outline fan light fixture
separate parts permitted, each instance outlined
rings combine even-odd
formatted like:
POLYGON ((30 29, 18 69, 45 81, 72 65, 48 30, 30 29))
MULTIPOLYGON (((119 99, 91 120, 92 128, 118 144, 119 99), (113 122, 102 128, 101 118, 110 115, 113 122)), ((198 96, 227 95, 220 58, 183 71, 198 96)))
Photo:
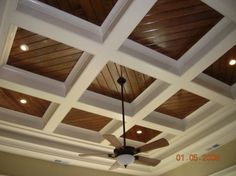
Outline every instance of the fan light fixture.
POLYGON ((122 154, 118 156, 117 155, 116 159, 119 164, 125 166, 126 167, 128 165, 132 164, 134 162, 135 158, 133 155, 129 154, 122 154))

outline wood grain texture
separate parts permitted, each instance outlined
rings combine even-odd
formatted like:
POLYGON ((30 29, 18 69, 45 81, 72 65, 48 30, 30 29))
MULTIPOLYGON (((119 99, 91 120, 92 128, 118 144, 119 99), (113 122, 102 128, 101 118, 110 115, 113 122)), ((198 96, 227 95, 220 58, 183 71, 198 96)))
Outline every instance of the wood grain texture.
POLYGON ((209 101, 209 100, 204 98, 197 95, 184 90, 181 90, 176 93, 176 94, 169 98, 166 102, 159 106, 156 110, 158 112, 172 116, 179 119, 183 119, 199 108, 203 105, 209 101))
MULTIPOLYGON (((88 90, 94 91, 94 92, 118 99, 121 99, 121 93, 120 95, 121 90, 120 86, 117 82, 118 77, 119 78, 121 67, 120 65, 110 62, 103 68, 103 69, 96 78, 91 84, 88 88, 88 90)), ((126 102, 131 102, 139 95, 150 85, 152 84, 155 79, 136 71, 130 69, 122 66, 123 73, 123 77, 125 77, 126 81, 125 85, 124 86, 124 98, 126 102)))
MULTIPOLYGON (((160 131, 155 130, 140 126, 136 125, 135 125, 126 132, 126 138, 129 139, 137 141, 146 143, 147 142, 161 133, 160 131), (135 133, 139 130, 140 130, 143 132, 140 134, 135 133)), ((123 136, 124 135, 120 136, 123 137, 123 136)))
POLYGON ((111 120, 110 118, 102 116, 84 111, 76 109, 73 108, 66 116, 62 122, 63 123, 74 126, 91 130, 95 131, 99 131, 108 124, 111 120))
POLYGON ((54 79, 60 81, 64 82, 76 63, 79 59, 83 52, 80 50, 76 49, 42 36, 38 35, 26 30, 18 28, 13 44, 7 64, 29 71, 34 73, 54 79), (29 51, 23 51, 19 48, 21 44, 27 44, 29 47, 29 51))
POLYGON ((229 62, 231 59, 235 59, 236 61, 236 45, 233 47, 221 57, 214 63, 205 70, 204 73, 214 78, 227 84, 231 86, 235 83, 236 83, 236 65, 231 66, 230 64, 229 66, 229 62))
POLYGON ((100 26, 103 22, 111 10, 114 6, 116 4, 117 0, 38 0, 44 3, 54 7, 70 14, 81 18, 85 20, 100 26))
POLYGON ((51 102, 44 100, 34 97, 24 94, 6 89, 2 88, 0 88, 0 107, 16 111, 39 117, 42 117, 49 106, 51 102), (20 103, 20 100, 23 99, 27 100, 27 103, 25 104, 20 103))
POLYGON ((158 0, 157 2, 144 18, 142 20, 131 34, 129 38, 145 46, 162 53, 176 60, 177 60, 189 49, 221 19, 222 15, 215 11, 199 0, 158 0))

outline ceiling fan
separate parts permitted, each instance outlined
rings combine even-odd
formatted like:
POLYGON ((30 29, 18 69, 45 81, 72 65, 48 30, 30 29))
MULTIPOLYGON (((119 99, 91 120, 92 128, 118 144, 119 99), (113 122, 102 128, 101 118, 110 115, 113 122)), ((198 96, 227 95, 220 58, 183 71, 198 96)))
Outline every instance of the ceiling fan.
POLYGON ((113 170, 122 166, 126 167, 134 162, 137 163, 146 165, 151 166, 155 166, 160 163, 160 160, 151 158, 149 158, 137 155, 137 154, 148 151, 163 147, 170 145, 169 144, 167 140, 163 138, 136 148, 131 146, 127 146, 126 143, 125 123, 124 102, 124 85, 126 81, 126 80, 123 76, 122 78, 122 73, 121 71, 121 75, 117 81, 119 85, 120 84, 121 88, 121 92, 122 110, 123 133, 123 146, 116 136, 110 134, 104 134, 103 137, 110 142, 111 145, 115 147, 113 153, 108 153, 110 154, 104 153, 96 153, 84 154, 80 154, 78 155, 82 157, 93 156, 103 156, 103 155, 107 156, 111 158, 115 158, 116 162, 109 168, 109 170, 113 170))

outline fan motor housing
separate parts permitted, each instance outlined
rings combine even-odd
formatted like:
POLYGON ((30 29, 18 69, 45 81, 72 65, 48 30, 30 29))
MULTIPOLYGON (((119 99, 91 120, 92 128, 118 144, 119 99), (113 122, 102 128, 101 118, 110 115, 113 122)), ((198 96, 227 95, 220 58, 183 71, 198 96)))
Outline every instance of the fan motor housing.
POLYGON ((122 154, 128 154, 132 155, 136 154, 135 148, 131 146, 124 146, 126 147, 115 148, 114 151, 115 157, 116 157, 122 154))

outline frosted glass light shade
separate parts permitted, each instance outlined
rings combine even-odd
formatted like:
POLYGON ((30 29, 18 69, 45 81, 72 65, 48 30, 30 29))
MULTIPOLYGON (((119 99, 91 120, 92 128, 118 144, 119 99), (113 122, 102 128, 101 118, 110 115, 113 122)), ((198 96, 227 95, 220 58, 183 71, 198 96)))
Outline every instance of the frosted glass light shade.
POLYGON ((133 163, 135 159, 133 155, 127 154, 122 154, 116 157, 117 161, 120 165, 126 166, 133 163))

